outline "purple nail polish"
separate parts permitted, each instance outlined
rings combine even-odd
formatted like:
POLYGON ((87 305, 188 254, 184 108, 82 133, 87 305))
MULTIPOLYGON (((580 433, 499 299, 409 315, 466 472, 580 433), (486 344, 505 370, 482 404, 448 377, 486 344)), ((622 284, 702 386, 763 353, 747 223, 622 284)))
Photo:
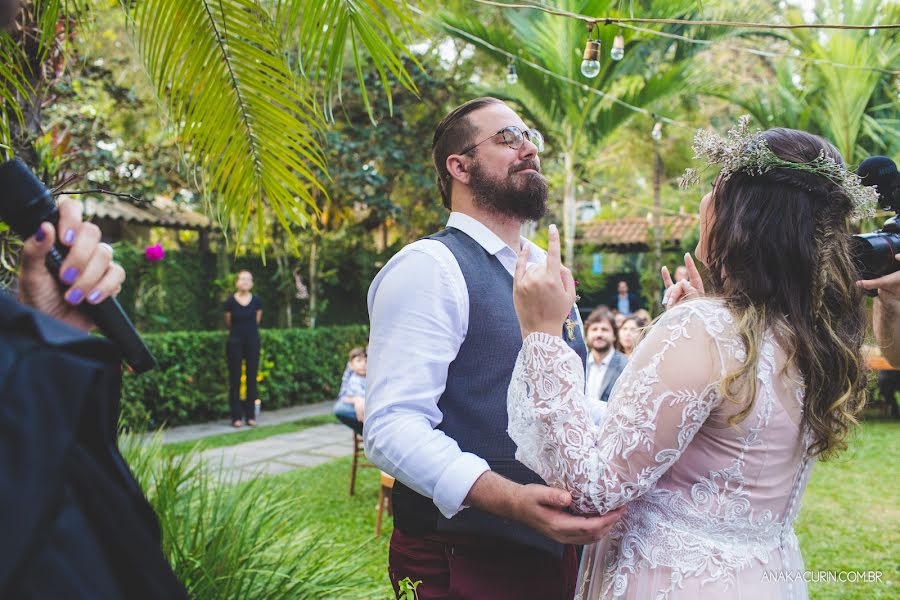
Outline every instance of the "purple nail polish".
POLYGON ((71 285, 74 282, 78 275, 78 269, 74 267, 68 267, 63 273, 61 277, 63 283, 71 285))
POLYGON ((46 235, 43 229, 39 228, 36 232, 34 238, 39 242, 43 242, 46 237, 46 235))
POLYGON ((96 304, 100 299, 103 293, 99 290, 95 290, 89 294, 87 298, 88 302, 92 304, 96 304))
POLYGON ((65 233, 63 237, 63 241, 68 245, 72 244, 75 238, 75 233, 74 229, 68 229, 65 233))
POLYGON ((78 304, 82 300, 84 295, 82 291, 77 288, 73 288, 67 293, 66 297, 67 301, 71 304, 78 304))

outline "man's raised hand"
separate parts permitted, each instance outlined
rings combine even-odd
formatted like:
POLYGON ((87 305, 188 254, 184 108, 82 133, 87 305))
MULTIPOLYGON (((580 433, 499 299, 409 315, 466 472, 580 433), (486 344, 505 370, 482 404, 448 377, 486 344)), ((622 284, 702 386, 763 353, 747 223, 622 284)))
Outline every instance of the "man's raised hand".
POLYGON ((563 324, 573 306, 575 299, 575 289, 574 280, 570 270, 561 264, 559 234, 555 225, 550 225, 548 239, 548 255, 545 263, 527 268, 528 248, 524 247, 519 253, 514 278, 514 302, 523 336, 523 338, 534 332, 543 332, 552 335, 561 335, 563 324))

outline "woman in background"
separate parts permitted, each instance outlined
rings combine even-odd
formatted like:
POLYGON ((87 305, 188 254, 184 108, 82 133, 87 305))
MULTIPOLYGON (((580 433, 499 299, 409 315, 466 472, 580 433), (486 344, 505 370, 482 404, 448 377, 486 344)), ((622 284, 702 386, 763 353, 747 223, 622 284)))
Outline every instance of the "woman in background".
POLYGON ((232 426, 239 429, 242 425, 242 417, 250 427, 255 426, 255 401, 258 395, 256 386, 260 352, 259 325, 262 314, 262 300, 252 293, 253 277, 249 271, 243 270, 238 273, 236 284, 236 292, 224 302, 225 322, 229 330, 226 352, 229 375, 229 397, 232 426), (240 394, 242 366, 246 360, 246 400, 241 404, 240 394))
POLYGON ((640 334, 640 330, 648 324, 642 318, 635 316, 630 316, 625 319, 622 325, 619 329, 619 343, 622 353, 629 357, 632 355, 640 334))

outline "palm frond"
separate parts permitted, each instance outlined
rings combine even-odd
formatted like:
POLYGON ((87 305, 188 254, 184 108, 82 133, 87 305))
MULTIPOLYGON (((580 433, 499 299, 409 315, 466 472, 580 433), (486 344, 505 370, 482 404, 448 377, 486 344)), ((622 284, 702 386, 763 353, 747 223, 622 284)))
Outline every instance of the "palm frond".
POLYGON ((335 101, 340 101, 341 93, 340 85, 348 43, 363 102, 371 121, 375 123, 373 109, 366 91, 364 73, 373 67, 379 75, 392 111, 392 101, 389 74, 407 90, 417 94, 417 88, 404 63, 404 56, 421 69, 419 62, 408 49, 404 39, 408 40, 410 31, 418 29, 405 0, 388 1, 374 0, 278 0, 275 18, 288 43, 296 52, 300 70, 314 88, 323 92, 322 110, 329 121, 333 120, 332 110, 335 101))
POLYGON ((258 0, 155 0, 138 3, 133 11, 126 10, 135 33, 138 50, 156 90, 168 109, 170 119, 195 166, 201 167, 212 194, 218 198, 228 223, 242 233, 255 215, 258 242, 263 243, 264 208, 269 207, 286 230, 290 223, 306 225, 318 210, 314 197, 315 189, 325 193, 319 178, 328 176, 320 140, 323 123, 317 115, 309 87, 293 74, 273 19, 258 0))

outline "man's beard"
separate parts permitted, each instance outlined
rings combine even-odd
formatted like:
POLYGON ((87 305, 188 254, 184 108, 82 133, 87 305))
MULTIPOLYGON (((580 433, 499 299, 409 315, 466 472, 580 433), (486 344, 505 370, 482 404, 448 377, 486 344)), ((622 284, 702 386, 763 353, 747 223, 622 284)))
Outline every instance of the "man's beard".
POLYGON ((512 166, 505 177, 494 180, 482 171, 480 163, 476 160, 470 169, 471 181, 475 206, 494 214, 530 221, 536 221, 547 214, 548 187, 545 178, 541 175, 536 161, 526 160, 512 166), (532 168, 538 172, 517 174, 517 171, 532 168))
POLYGON ((602 339, 598 339, 592 341, 590 345, 591 349, 601 353, 606 352, 612 347, 612 344, 602 339), (603 347, 598 347, 599 344, 603 344, 603 347))

